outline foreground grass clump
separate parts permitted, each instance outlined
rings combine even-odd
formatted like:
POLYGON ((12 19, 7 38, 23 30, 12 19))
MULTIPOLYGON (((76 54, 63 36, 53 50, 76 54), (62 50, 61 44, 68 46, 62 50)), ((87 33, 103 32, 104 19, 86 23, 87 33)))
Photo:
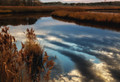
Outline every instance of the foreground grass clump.
POLYGON ((71 20, 83 21, 90 22, 105 23, 109 23, 120 24, 120 15, 118 14, 106 13, 92 12, 77 12, 63 11, 56 11, 52 13, 52 16, 55 17, 59 17, 71 20))
POLYGON ((27 29, 26 37, 27 39, 24 45, 22 42, 22 46, 21 50, 18 51, 16 45, 16 41, 14 37, 10 35, 8 26, 3 28, 1 28, 0 35, 0 82, 27 82, 25 81, 33 82, 44 81, 48 81, 50 79, 50 75, 51 71, 49 71, 53 68, 54 64, 54 63, 51 59, 49 62, 48 58, 49 58, 46 52, 44 52, 44 51, 39 44, 38 42, 37 44, 36 36, 33 29, 27 29))
POLYGON ((0 82, 11 82, 16 81, 16 82, 20 80, 21 80, 22 75, 20 73, 22 68, 22 64, 23 62, 21 56, 22 56, 22 52, 19 52, 17 49, 15 42, 15 38, 8 33, 8 29, 10 28, 4 27, 6 28, 2 28, 0 34, 0 82))
POLYGON ((31 77, 33 80, 34 81, 39 80, 37 81, 42 80, 49 80, 50 78, 50 76, 49 76, 51 72, 50 70, 53 68, 54 62, 52 60, 48 61, 48 56, 46 52, 44 52, 44 51, 41 47, 39 43, 38 43, 36 39, 36 35, 34 34, 34 30, 32 29, 28 30, 30 29, 27 29, 27 33, 26 34, 27 40, 25 44, 25 48, 24 50, 26 54, 25 53, 25 57, 23 57, 25 60, 27 65, 28 71, 31 76, 31 77))

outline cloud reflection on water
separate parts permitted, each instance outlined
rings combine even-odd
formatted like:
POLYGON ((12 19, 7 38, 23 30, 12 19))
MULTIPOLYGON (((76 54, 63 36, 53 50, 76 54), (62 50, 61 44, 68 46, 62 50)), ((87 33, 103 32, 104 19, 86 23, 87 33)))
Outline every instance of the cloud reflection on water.
POLYGON ((120 41, 119 36, 120 38, 120 33, 118 32, 111 31, 88 27, 83 26, 79 26, 72 23, 67 23, 58 21, 53 19, 49 17, 43 17, 34 24, 33 25, 29 25, 23 26, 24 25, 14 26, 9 26, 11 29, 11 33, 16 37, 18 41, 25 41, 25 37, 23 32, 29 27, 33 27, 36 31, 35 30, 38 39, 40 42, 45 48, 45 49, 48 53, 49 54, 55 54, 57 57, 61 62, 62 69, 66 70, 68 73, 77 68, 79 71, 83 76, 84 77, 80 78, 86 81, 98 81, 98 80, 102 82, 103 81, 108 82, 120 80, 120 79, 117 78, 120 73, 116 74, 114 73, 119 70, 120 72, 120 64, 119 66, 120 58, 120 41), (67 70, 66 66, 66 64, 68 68, 72 68, 68 70, 67 70), (74 67, 75 65, 76 67, 75 69, 74 67))

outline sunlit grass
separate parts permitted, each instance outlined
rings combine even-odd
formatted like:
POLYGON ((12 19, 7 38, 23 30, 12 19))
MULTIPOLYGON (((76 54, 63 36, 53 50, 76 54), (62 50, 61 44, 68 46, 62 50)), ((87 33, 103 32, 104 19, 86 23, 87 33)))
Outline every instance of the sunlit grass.
POLYGON ((77 12, 63 11, 56 11, 52 13, 52 16, 56 16, 66 18, 70 20, 72 19, 80 21, 78 20, 82 20, 89 21, 95 22, 93 21, 98 22, 111 23, 120 23, 120 15, 119 14, 107 13, 93 12, 77 12))

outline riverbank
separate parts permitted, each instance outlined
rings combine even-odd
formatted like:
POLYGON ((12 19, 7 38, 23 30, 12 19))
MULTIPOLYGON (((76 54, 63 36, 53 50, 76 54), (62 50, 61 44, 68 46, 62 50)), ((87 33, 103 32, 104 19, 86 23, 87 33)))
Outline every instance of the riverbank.
POLYGON ((115 27, 119 27, 120 23, 120 17, 119 13, 113 13, 115 14, 111 13, 107 13, 93 12, 77 12, 63 11, 56 11, 52 13, 52 16, 56 18, 66 19, 67 20, 71 20, 76 22, 76 21, 80 23, 80 22, 87 23, 95 24, 100 25, 111 26, 111 25, 115 27))
POLYGON ((120 12, 120 6, 0 6, 0 14, 3 14, 7 13, 5 14, 12 13, 42 13, 46 12, 44 13, 51 12, 61 10, 74 11, 74 12, 78 11, 76 12, 81 11, 88 11, 103 12, 116 12, 114 13, 119 12, 120 12))
POLYGON ((28 25, 29 24, 30 25, 35 23, 39 18, 44 17, 49 17, 50 15, 50 13, 43 13, 45 14, 41 13, 26 13, 24 14, 1 14, 0 17, 0 26, 4 26, 11 25, 16 26, 21 24, 24 25, 28 25))
MULTIPOLYGON (((48 13, 49 15, 50 16, 68 21, 71 21, 76 23, 76 22, 81 24, 82 23, 89 25, 106 26, 103 28, 109 27, 113 26, 112 27, 113 30, 113 27, 116 28, 118 27, 119 30, 120 22, 120 16, 119 14, 120 10, 120 6, 0 6, 0 14, 2 15, 7 14, 5 15, 10 14, 29 14, 29 13, 33 14, 38 13, 38 14, 40 13, 44 13, 44 14, 48 13)), ((3 19, 3 16, 2 17, 3 19)))

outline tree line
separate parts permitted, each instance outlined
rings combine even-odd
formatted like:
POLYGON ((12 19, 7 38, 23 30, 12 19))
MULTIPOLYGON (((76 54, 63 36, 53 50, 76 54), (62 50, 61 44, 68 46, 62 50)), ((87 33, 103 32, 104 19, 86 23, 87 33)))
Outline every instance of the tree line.
POLYGON ((120 6, 120 1, 115 1, 113 2, 102 2, 88 3, 69 3, 55 2, 48 2, 41 4, 44 5, 49 5, 47 6, 52 5, 57 5, 70 6, 120 6))
POLYGON ((0 6, 37 6, 41 4, 42 3, 38 0, 0 0, 0 6))

